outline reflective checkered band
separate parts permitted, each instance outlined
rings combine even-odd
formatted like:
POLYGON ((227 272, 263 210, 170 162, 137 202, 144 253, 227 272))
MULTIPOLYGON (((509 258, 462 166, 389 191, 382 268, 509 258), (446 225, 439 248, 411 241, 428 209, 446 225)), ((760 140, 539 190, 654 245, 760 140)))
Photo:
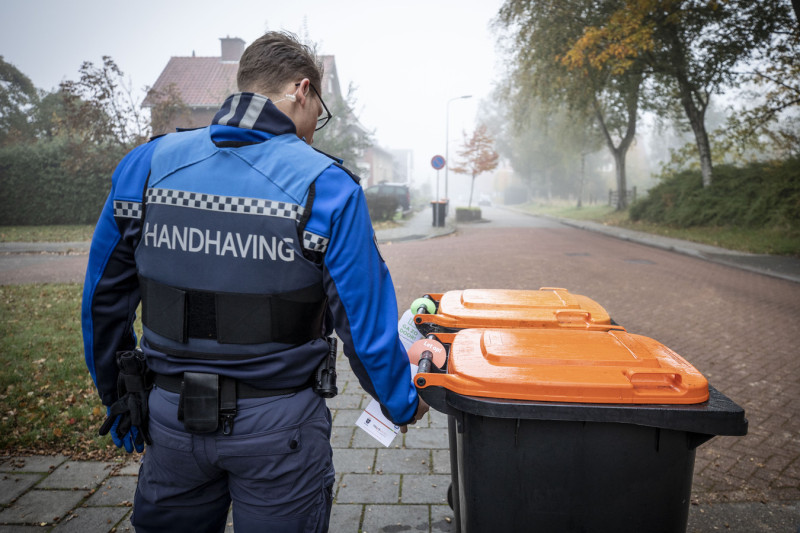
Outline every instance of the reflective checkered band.
POLYGON ((120 218, 132 218, 136 219, 141 218, 141 202, 115 201, 114 202, 114 216, 120 218))
POLYGON ((296 204, 253 198, 225 196, 159 188, 147 190, 147 203, 169 205, 208 210, 235 213, 261 215, 293 219, 297 220, 303 214, 303 207, 296 204))
POLYGON ((324 253, 327 249, 329 238, 324 237, 310 232, 308 231, 304 231, 303 238, 303 247, 309 250, 316 251, 324 253))

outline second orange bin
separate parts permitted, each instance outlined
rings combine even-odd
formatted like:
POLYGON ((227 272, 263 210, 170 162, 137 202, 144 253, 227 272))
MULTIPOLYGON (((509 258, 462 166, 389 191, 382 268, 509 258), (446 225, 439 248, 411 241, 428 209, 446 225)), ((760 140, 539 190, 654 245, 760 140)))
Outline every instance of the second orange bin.
POLYGON ((456 331, 469 328, 564 328, 594 330, 623 329, 614 323, 604 308, 593 300, 585 296, 570 293, 567 289, 544 287, 536 290, 469 289, 429 295, 437 304, 437 312, 432 314, 419 314, 415 316, 415 323, 422 334, 456 331))

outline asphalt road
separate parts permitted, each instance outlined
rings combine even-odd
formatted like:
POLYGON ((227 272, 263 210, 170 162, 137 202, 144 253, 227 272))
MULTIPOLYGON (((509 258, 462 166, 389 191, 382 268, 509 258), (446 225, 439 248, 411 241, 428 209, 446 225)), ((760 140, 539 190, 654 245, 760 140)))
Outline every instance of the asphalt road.
POLYGON ((88 259, 87 253, 60 253, 38 252, 36 253, 8 253, 0 254, 0 285, 36 283, 83 283, 88 259))

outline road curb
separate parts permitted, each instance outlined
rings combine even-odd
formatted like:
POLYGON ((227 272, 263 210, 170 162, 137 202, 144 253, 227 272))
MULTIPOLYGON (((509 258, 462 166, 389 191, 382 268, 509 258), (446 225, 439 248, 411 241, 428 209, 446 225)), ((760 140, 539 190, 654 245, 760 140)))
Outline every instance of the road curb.
POLYGON ((68 253, 85 254, 89 253, 91 244, 88 240, 84 242, 15 242, 0 243, 0 253, 14 254, 35 253, 68 253))
POLYGON ((553 220, 570 227, 598 233, 618 239, 636 243, 697 258, 714 263, 800 284, 800 259, 789 257, 741 252, 714 246, 661 236, 614 226, 609 226, 589 221, 583 221, 547 215, 530 213, 520 209, 503 207, 521 214, 553 220))

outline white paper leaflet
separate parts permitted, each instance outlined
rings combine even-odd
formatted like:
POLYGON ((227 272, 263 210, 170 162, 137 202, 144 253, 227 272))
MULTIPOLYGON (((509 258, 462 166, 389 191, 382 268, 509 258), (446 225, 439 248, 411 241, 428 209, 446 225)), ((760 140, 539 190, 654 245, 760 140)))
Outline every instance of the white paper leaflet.
MULTIPOLYGON (((383 414, 379 402, 373 398, 357 420, 356 425, 361 428, 386 447, 390 445, 399 431, 401 427, 394 424, 387 418, 383 414)), ((412 377, 416 374, 418 369, 416 365, 411 364, 412 377)))

